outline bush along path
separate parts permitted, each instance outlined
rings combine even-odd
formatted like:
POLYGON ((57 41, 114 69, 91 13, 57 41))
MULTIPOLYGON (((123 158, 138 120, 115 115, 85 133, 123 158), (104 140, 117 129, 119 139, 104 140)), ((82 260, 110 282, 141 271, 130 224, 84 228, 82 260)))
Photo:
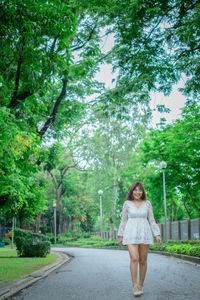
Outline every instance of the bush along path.
POLYGON ((182 254, 193 256, 200 257, 200 241, 198 240, 194 240, 189 241, 185 240, 179 241, 172 240, 168 240, 168 243, 164 243, 159 246, 160 245, 156 244, 155 245, 150 247, 150 250, 166 251, 166 252, 182 254))

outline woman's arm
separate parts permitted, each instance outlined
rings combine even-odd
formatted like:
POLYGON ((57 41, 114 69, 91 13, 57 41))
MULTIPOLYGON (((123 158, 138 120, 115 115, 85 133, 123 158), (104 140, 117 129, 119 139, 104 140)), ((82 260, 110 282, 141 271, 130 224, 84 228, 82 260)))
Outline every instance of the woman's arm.
POLYGON ((128 220, 128 213, 126 203, 126 201, 125 201, 122 208, 122 217, 118 230, 118 237, 122 237, 124 232, 125 227, 128 220))
POLYGON ((149 206, 148 214, 148 218, 152 231, 154 236, 158 236, 158 235, 160 236, 161 235, 159 226, 158 225, 155 221, 153 211, 152 205, 150 201, 148 200, 147 199, 149 206))

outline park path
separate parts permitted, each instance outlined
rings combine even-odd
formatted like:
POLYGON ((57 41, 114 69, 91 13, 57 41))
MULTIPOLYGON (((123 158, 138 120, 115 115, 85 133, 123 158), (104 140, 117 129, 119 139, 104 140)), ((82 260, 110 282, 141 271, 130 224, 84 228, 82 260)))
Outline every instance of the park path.
POLYGON ((132 286, 128 251, 119 250, 83 248, 67 247, 69 248, 52 248, 52 250, 63 251, 75 257, 67 264, 54 271, 52 274, 19 293, 18 295, 12 297, 13 300, 69 300, 129 300, 133 299, 154 300, 200 300, 200 266, 172 257, 149 253, 147 261, 147 271, 144 286, 144 294, 139 297, 134 297, 132 290, 132 286))

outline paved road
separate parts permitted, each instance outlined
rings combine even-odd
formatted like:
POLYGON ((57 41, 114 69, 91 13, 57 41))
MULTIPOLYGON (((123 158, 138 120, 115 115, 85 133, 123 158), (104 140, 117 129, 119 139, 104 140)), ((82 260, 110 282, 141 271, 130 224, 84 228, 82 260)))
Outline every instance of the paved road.
POLYGON ((147 261, 147 271, 144 286, 144 294, 139 297, 134 297, 132 290, 132 286, 128 251, 119 250, 97 249, 92 249, 68 247, 69 248, 56 248, 57 250, 66 252, 75 257, 69 263, 56 270, 52 274, 36 283, 30 287, 22 291, 11 299, 20 300, 99 300, 129 300, 133 299, 156 300, 200 300, 200 266, 193 263, 186 262, 176 258, 163 256, 157 254, 149 253, 147 261))

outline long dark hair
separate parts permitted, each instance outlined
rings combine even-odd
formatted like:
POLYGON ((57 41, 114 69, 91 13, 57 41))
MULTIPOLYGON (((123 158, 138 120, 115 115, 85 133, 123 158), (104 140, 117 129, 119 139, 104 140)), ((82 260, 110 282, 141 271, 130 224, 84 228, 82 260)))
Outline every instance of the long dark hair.
POLYGON ((147 200, 146 197, 146 195, 144 187, 142 183, 137 181, 133 183, 127 196, 125 200, 125 201, 128 200, 133 200, 133 190, 135 190, 137 186, 139 186, 143 192, 142 196, 141 197, 142 200, 147 200))

